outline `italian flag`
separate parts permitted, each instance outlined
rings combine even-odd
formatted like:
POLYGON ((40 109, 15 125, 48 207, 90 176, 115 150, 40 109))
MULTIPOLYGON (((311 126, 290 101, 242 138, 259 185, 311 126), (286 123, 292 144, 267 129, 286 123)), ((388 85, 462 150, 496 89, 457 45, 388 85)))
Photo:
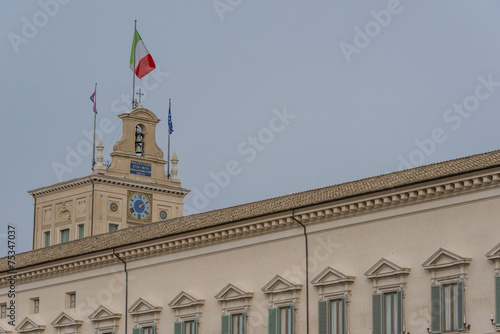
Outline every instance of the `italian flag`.
POLYGON ((152 57, 149 53, 144 44, 137 30, 135 30, 135 34, 133 40, 130 61, 130 67, 132 71, 134 71, 138 78, 141 78, 149 73, 156 68, 155 64, 152 57), (134 67, 134 58, 135 60, 135 70, 134 67))

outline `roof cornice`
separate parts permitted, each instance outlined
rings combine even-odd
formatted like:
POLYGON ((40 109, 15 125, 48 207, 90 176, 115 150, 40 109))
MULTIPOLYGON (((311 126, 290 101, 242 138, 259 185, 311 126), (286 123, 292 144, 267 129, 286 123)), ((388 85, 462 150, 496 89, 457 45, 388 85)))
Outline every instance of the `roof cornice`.
MULTIPOLYGON (((257 218, 247 219, 238 222, 230 221, 224 224, 207 226, 196 230, 188 230, 139 241, 134 243, 130 241, 107 248, 100 248, 86 254, 81 253, 65 259, 60 257, 49 261, 45 263, 35 262, 17 270, 17 279, 19 283, 47 278, 56 275, 88 269, 94 267, 119 263, 110 250, 115 250, 117 255, 124 260, 136 259, 155 256, 213 244, 222 243, 265 233, 271 233, 297 227, 293 215, 303 223, 309 225, 356 215, 360 215, 394 208, 404 205, 423 203, 428 201, 447 198, 487 189, 500 187, 500 171, 496 170, 486 173, 471 175, 461 178, 451 178, 404 189, 396 189, 392 192, 379 192, 368 197, 364 196, 346 201, 331 201, 328 205, 310 206, 294 213, 290 210, 277 214, 271 214, 257 218), (62 260, 66 262, 57 262, 62 260)), ((6 286, 8 282, 8 271, 3 271, 0 275, 0 287, 6 286)), ((95 237, 101 239, 108 237, 117 239, 119 232, 128 230, 121 230, 110 235, 100 235, 95 237)), ((189 223, 190 216, 177 218, 181 222, 189 223)), ((67 246, 75 242, 70 242, 62 245, 67 246)), ((164 224, 173 224, 171 220, 164 224)), ((106 244, 103 239, 100 244, 106 244)))
POLYGON ((144 182, 131 179, 126 179, 105 175, 91 175, 75 179, 28 191, 29 194, 36 198, 39 196, 87 185, 91 185, 92 183, 107 184, 150 191, 167 193, 179 196, 184 196, 188 194, 189 190, 177 186, 165 185, 144 182))

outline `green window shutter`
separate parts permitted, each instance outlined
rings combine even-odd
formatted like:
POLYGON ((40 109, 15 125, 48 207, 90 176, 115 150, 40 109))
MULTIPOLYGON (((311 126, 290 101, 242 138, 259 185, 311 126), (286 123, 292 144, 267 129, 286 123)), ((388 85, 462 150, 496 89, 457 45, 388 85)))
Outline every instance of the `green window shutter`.
POLYGON ((373 294, 372 297, 372 333, 375 334, 382 334, 383 332, 383 294, 373 294))
POLYGON ((194 333, 192 334, 197 334, 198 330, 198 326, 197 319, 195 319, 193 320, 194 324, 194 333))
POLYGON ((403 320, 403 299, 402 292, 400 289, 397 293, 397 308, 396 312, 397 322, 397 333, 399 334, 403 334, 402 324, 403 320))
POLYGON ((500 276, 495 276, 495 324, 496 326, 500 326, 500 276))
POLYGON ((231 316, 230 314, 228 315, 222 315, 221 320, 221 334, 231 334, 232 324, 231 320, 231 316))
POLYGON ((132 330, 133 334, 142 334, 142 328, 138 327, 140 328, 133 328, 132 330))
POLYGON ((318 329, 319 327, 318 333, 321 334, 328 334, 329 320, 329 307, 330 301, 326 300, 327 301, 319 301, 318 304, 318 322, 319 320, 318 329))
POLYGON ((458 307, 458 316, 457 314, 458 320, 458 328, 456 328, 460 331, 464 330, 464 326, 463 322, 464 316, 464 286, 463 282, 459 282, 457 283, 458 289, 458 294, 456 298, 455 299, 457 303, 458 307))
POLYGON ((441 333, 442 331, 442 285, 435 285, 431 287, 431 333, 441 333))
MULTIPOLYGON (((184 330, 184 322, 180 321, 182 322, 174 322, 174 334, 183 334, 184 330)), ((132 333, 135 334, 137 333, 132 333)))
POLYGON ((340 319, 341 323, 340 324, 340 334, 344 334, 347 333, 346 328, 346 298, 342 298, 340 305, 341 309, 342 315, 340 319))
POLYGON ((68 242, 70 240, 69 229, 65 229, 60 231, 61 243, 68 242))
POLYGON ((153 325, 151 327, 151 332, 152 334, 156 334, 156 327, 157 326, 153 325))
POLYGON ((268 311, 268 334, 278 334, 278 308, 269 308, 268 311))
POLYGON ((242 321, 243 327, 242 325, 243 329, 242 334, 245 334, 246 332, 246 314, 244 311, 242 314, 242 321))
POLYGON ((291 305, 290 308, 290 321, 289 328, 291 329, 290 333, 292 334, 296 333, 294 331, 294 325, 295 319, 294 321, 295 314, 294 305, 291 305))

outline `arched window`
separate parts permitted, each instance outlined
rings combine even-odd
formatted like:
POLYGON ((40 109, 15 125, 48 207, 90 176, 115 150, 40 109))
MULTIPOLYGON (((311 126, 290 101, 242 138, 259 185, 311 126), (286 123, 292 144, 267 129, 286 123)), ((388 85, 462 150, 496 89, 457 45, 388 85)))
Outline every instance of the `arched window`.
POLYGON ((137 125, 135 129, 135 152, 137 156, 142 156, 144 151, 144 135, 142 129, 140 125, 137 125))

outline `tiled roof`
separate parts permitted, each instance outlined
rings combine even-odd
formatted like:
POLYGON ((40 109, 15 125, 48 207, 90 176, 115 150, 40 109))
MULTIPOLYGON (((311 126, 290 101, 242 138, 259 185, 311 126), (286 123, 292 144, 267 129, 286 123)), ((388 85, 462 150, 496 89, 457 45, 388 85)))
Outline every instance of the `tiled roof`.
MULTIPOLYGON (((326 187, 222 209, 172 219, 165 221, 94 236, 27 252, 16 255, 16 268, 22 268, 52 261, 113 248, 201 229, 261 216, 361 195, 405 186, 494 167, 500 167, 500 150, 490 152, 424 166, 326 187)), ((8 270, 6 257, 0 259, 0 273, 8 270)))

